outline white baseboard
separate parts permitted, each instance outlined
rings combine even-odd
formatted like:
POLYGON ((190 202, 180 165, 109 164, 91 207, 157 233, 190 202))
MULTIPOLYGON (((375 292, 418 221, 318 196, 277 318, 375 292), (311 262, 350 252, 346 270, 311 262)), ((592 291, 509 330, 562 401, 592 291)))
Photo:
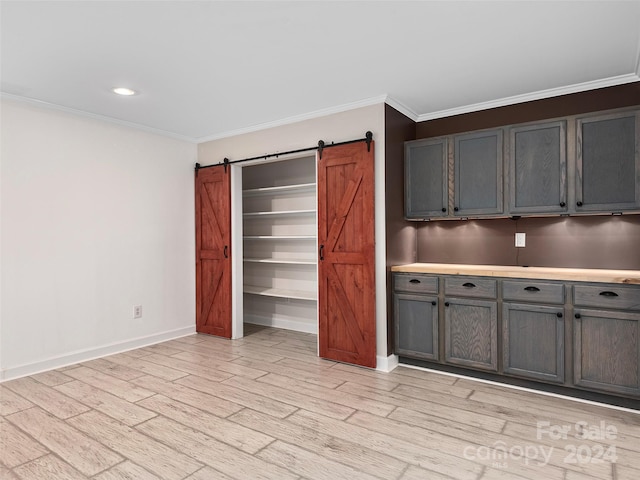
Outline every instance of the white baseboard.
POLYGON ((300 332, 318 334, 318 327, 316 322, 308 323, 296 321, 280 318, 276 316, 272 317, 263 317, 245 314, 244 321, 246 323, 277 328, 296 331, 300 332))
POLYGON ((398 366, 399 362, 399 357, 396 355, 390 355, 386 357, 378 355, 377 358, 376 370, 386 372, 390 372, 398 366))
POLYGON ((91 349, 81 350, 35 362, 7 368, 0 371, 0 382, 14 379, 35 374, 54 369, 126 351, 151 345, 173 339, 190 335, 195 333, 195 325, 136 338, 91 349))

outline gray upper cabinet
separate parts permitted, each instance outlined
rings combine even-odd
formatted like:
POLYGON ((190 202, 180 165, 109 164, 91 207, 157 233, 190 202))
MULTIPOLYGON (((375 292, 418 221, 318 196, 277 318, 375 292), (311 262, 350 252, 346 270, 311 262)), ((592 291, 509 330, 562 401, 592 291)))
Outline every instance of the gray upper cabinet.
POLYGON ((508 167, 509 171, 509 213, 513 215, 531 213, 562 213, 567 211, 567 172, 566 149, 566 127, 564 121, 559 121, 525 126, 510 129, 510 151, 508 167))
POLYGON ((454 136, 454 216, 461 216, 494 215, 503 213, 503 184, 502 180, 503 164, 502 156, 503 150, 503 135, 501 130, 484 131, 454 136))
POLYGON ((448 191, 447 142, 445 138, 433 140, 423 140, 405 143, 405 218, 410 219, 420 219, 447 216, 448 191))
POLYGON ((410 220, 481 218, 512 216, 562 215, 640 212, 640 109, 596 115, 573 116, 536 123, 505 126, 500 128, 405 142, 405 217, 410 220))
POLYGON ((606 211, 611 212, 640 209, 640 161, 638 146, 640 124, 638 111, 625 113, 577 119, 576 194, 575 212, 579 212, 606 211))

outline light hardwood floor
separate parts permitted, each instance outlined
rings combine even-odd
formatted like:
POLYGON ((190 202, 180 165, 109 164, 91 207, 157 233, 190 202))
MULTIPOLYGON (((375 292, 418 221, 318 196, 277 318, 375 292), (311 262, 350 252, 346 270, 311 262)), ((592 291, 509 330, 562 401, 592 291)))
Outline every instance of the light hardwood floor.
POLYGON ((402 367, 387 374, 317 358, 315 335, 247 325, 244 339, 231 341, 203 335, 195 335, 0 384, 0 479, 192 480, 319 479, 520 479, 640 479, 640 414, 478 382, 473 380, 402 367))

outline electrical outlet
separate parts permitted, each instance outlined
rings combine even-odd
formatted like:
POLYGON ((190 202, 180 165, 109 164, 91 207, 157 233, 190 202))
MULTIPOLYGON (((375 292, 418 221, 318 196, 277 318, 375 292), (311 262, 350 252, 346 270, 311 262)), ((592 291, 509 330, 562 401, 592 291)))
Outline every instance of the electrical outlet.
POLYGON ((142 306, 140 305, 135 305, 133 308, 133 317, 134 319, 141 318, 142 316, 142 306))
POLYGON ((515 233, 515 246, 518 247, 525 247, 526 241, 526 234, 524 233, 515 233))

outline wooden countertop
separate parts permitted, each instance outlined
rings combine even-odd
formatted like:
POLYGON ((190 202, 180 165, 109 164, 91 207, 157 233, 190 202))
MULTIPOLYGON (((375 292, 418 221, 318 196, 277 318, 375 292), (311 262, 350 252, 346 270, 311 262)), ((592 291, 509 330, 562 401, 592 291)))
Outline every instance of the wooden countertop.
POLYGON ((484 276, 518 278, 594 282, 630 284, 640 285, 640 271, 634 270, 618 270, 596 269, 537 267, 504 266, 496 265, 438 264, 434 263, 414 263, 391 267, 392 272, 417 273, 484 276))

